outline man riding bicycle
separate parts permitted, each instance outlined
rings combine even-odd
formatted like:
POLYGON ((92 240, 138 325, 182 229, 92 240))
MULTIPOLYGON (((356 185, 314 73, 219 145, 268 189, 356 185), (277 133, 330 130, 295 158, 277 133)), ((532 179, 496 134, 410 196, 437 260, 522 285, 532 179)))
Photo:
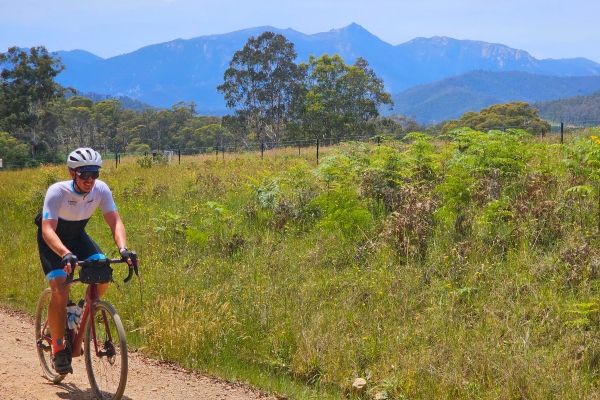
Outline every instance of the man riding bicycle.
MULTIPOLYGON (((102 211, 105 220, 112 232, 114 240, 121 256, 130 266, 135 260, 135 253, 127 249, 125 228, 118 213, 109 187, 102 181, 98 179, 102 163, 101 154, 90 148, 79 148, 68 154, 67 163, 72 180, 57 182, 48 188, 44 201, 42 213, 35 219, 38 226, 37 239, 41 263, 51 290, 51 299, 48 311, 48 319, 52 340, 52 364, 57 373, 64 374, 71 372, 71 352, 65 346, 64 340, 65 332, 66 310, 68 298, 67 276, 73 272, 79 260, 88 259, 96 260, 106 258, 99 247, 85 232, 85 226, 95 210, 99 207, 102 211)), ((100 296, 107 290, 108 284, 98 285, 100 296)))

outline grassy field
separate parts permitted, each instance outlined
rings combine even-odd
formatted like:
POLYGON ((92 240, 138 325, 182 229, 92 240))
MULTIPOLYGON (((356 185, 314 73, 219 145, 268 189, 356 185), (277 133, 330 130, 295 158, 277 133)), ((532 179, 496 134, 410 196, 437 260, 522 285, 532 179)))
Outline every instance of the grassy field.
MULTIPOLYGON (((246 381, 270 391, 300 399, 354 398, 401 399, 497 399, 598 398, 600 365, 600 253, 598 249, 600 145, 588 137, 599 131, 585 131, 565 145, 509 132, 484 133, 463 130, 441 141, 414 134, 404 142, 388 142, 380 146, 355 143, 326 149, 318 167, 311 152, 297 156, 297 149, 259 155, 183 157, 181 163, 143 165, 134 158, 125 158, 118 168, 107 164, 100 177, 109 184, 127 228, 130 244, 141 256, 143 279, 141 298, 138 283, 113 285, 108 296, 122 314, 131 343, 150 355, 228 378, 246 381), (365 392, 352 393, 351 384, 359 376, 368 381, 365 392)), ((48 184, 68 177, 64 166, 46 166, 38 169, 0 172, 0 274, 0 301, 31 312, 45 283, 37 256, 33 217, 40 207, 48 184)), ((99 214, 91 220, 88 230, 109 255, 117 255, 108 230, 99 214)))

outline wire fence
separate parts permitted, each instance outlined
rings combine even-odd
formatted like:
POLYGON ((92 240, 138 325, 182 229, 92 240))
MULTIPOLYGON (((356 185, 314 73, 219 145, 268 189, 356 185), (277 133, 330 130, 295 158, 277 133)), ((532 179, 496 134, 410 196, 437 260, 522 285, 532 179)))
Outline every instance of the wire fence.
MULTIPOLYGON (((263 157, 274 150, 285 149, 296 151, 298 156, 313 156, 318 164, 322 149, 331 146, 343 143, 358 142, 381 144, 393 140, 400 140, 405 135, 365 134, 348 136, 314 138, 303 138, 283 140, 246 141, 236 140, 228 142, 221 140, 210 146, 184 147, 178 148, 166 147, 148 151, 111 152, 106 150, 106 146, 100 146, 99 150, 106 160, 111 160, 117 168, 123 156, 146 157, 166 157, 168 162, 176 161, 180 163, 182 156, 201 155, 213 154, 216 159, 220 158, 225 159, 227 154, 253 153, 263 157)), ((600 120, 585 120, 567 119, 562 122, 552 122, 550 132, 546 135, 554 137, 562 143, 572 134, 584 128, 600 126, 600 120)), ((0 171, 14 169, 18 169, 37 165, 36 161, 7 162, 0 159, 0 171)), ((506 126, 492 127, 488 129, 504 131, 521 128, 516 126, 506 126)), ((60 159, 66 158, 67 150, 63 157, 56 157, 60 159)), ((435 135, 440 132, 431 132, 435 135)))
POLYGON ((387 137, 380 135, 354 135, 332 138, 304 139, 277 141, 273 140, 268 140, 260 142, 239 142, 227 143, 223 142, 213 146, 177 148, 168 148, 157 150, 142 152, 135 152, 113 153, 116 168, 120 164, 120 160, 123 155, 154 158, 159 157, 166 158, 168 162, 176 161, 181 164, 181 156, 204 155, 214 154, 215 159, 225 159, 226 155, 245 154, 256 154, 263 158, 270 153, 280 150, 289 150, 289 154, 293 154, 297 151, 297 156, 308 155, 314 158, 318 165, 323 148, 331 147, 343 143, 359 142, 375 144, 379 145, 385 141, 390 139, 397 140, 401 138, 397 136, 393 138, 387 137))

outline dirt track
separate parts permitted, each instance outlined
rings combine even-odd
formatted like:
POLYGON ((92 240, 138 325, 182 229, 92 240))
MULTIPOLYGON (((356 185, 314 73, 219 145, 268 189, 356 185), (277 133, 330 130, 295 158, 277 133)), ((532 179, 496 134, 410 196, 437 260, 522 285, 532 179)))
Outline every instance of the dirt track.
MULTIPOLYGON (((37 399, 41 400, 56 399, 81 400, 93 399, 85 371, 83 356, 73 360, 74 374, 70 374, 61 384, 55 385, 43 378, 34 345, 33 318, 0 307, 0 399, 7 400, 37 399)), ((234 400, 276 399, 275 397, 267 396, 242 385, 220 381, 213 378, 191 373, 179 368, 151 360, 137 353, 129 353, 129 373, 127 385, 123 399, 183 399, 234 400)))

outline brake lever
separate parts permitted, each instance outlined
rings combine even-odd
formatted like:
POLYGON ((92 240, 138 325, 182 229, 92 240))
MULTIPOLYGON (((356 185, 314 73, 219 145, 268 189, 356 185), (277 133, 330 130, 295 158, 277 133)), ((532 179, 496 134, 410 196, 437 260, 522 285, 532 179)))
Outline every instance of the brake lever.
POLYGON ((131 257, 132 265, 129 265, 129 271, 127 276, 124 280, 124 283, 127 283, 132 277, 134 272, 139 279, 139 272, 138 268, 137 255, 135 252, 131 252, 131 257))
POLYGON ((126 283, 128 283, 131 279, 133 275, 134 266, 129 266, 129 271, 127 276, 124 280, 123 282, 126 283))

